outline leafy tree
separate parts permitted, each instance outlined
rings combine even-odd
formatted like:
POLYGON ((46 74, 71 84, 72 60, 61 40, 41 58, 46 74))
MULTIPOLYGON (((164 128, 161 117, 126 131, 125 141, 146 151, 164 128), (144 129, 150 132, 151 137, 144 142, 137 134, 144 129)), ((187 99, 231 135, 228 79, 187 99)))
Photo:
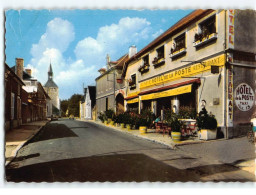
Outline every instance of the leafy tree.
POLYGON ((81 101, 83 97, 82 95, 78 94, 74 94, 74 96, 73 94, 69 100, 68 108, 69 112, 69 114, 73 114, 75 117, 79 117, 79 101, 81 101))
POLYGON ((61 103, 62 116, 65 116, 67 108, 69 111, 69 115, 73 114, 75 117, 79 117, 79 101, 81 101, 83 97, 83 96, 79 94, 76 94, 72 95, 70 99, 66 100, 62 100, 61 103))
POLYGON ((62 100, 61 103, 61 112, 62 110, 61 116, 65 116, 66 114, 67 108, 68 110, 69 101, 67 100, 62 100))

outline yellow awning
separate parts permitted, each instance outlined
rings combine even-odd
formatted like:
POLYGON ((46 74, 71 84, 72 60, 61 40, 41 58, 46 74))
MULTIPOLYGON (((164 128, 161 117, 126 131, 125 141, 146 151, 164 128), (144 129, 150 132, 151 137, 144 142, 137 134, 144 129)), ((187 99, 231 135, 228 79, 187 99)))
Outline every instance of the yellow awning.
POLYGON ((188 85, 187 85, 172 89, 160 92, 150 94, 141 96, 141 100, 147 100, 161 98, 165 97, 178 95, 186 93, 190 93, 192 89, 192 84, 188 85))
POLYGON ((135 99, 127 100, 127 104, 131 104, 139 102, 139 98, 133 98, 135 99))

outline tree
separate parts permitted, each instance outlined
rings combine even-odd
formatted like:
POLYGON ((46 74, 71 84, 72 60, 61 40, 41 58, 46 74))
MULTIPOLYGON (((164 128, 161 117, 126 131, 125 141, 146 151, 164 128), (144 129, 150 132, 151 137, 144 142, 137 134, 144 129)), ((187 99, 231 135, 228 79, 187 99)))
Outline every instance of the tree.
POLYGON ((66 112, 68 108, 69 102, 69 100, 62 100, 61 103, 61 113, 62 111, 61 116, 65 117, 63 116, 66 116, 66 112))
POLYGON ((79 117, 79 101, 81 101, 83 97, 82 95, 78 94, 74 94, 74 96, 73 94, 69 100, 68 108, 69 112, 69 114, 73 114, 74 116, 79 117))

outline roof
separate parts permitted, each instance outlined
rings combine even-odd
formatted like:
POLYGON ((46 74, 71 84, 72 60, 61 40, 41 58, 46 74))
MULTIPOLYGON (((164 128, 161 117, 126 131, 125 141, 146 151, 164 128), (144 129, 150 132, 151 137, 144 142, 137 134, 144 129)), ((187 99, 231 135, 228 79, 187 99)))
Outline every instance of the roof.
POLYGON ((165 41, 180 31, 184 29, 192 23, 200 19, 206 15, 207 15, 215 10, 209 9, 205 10, 199 9, 197 10, 196 10, 184 17, 155 39, 145 47, 142 49, 136 54, 127 60, 123 69, 122 77, 124 77, 127 69, 128 64, 134 60, 138 59, 140 57, 151 50, 157 46, 161 43, 165 41))
MULTIPOLYGON (((28 80, 32 79, 32 76, 30 75, 25 71, 23 71, 23 80, 28 80)), ((16 66, 14 66, 10 69, 14 72, 16 71, 16 66)))
POLYGON ((14 76, 14 78, 15 76, 17 80, 23 85, 25 85, 23 81, 15 74, 15 68, 13 71, 13 66, 11 69, 5 62, 5 69, 8 69, 14 76))
POLYGON ((54 87, 58 88, 57 84, 52 80, 51 79, 47 79, 49 80, 45 83, 44 87, 54 87))
POLYGON ((52 70, 51 62, 48 70, 49 74, 50 73, 54 72, 52 70))
MULTIPOLYGON (((95 79, 96 80, 100 78, 115 68, 116 69, 120 69, 122 70, 126 62, 129 58, 128 54, 125 54, 116 61, 117 62, 116 65, 112 66, 111 68, 106 71, 106 70, 105 68, 105 73, 102 74, 95 79)), ((102 69, 99 69, 99 71, 104 70, 104 68, 100 68, 102 69)), ((110 63, 112 63, 111 61, 110 63)))

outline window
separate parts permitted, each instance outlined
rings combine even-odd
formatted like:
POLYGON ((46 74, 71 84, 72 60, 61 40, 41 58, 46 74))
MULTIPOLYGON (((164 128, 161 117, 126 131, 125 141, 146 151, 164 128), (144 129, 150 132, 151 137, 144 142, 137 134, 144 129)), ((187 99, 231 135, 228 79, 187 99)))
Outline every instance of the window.
POLYGON ((195 47, 209 42, 210 41, 217 39, 216 26, 216 17, 215 15, 211 17, 202 22, 198 25, 198 33, 195 34, 194 39, 194 45, 195 47))
POLYGON ((164 45, 162 46, 156 50, 157 52, 157 58, 160 59, 164 58, 164 45))
POLYGON ((15 102, 15 94, 13 93, 11 93, 11 119, 14 119, 14 110, 15 106, 14 108, 15 102))
POLYGON ((132 74, 134 75, 131 75, 131 80, 130 78, 129 83, 130 89, 135 89, 136 87, 136 74, 132 74))
POLYGON ((216 21, 215 16, 213 16, 199 24, 199 30, 203 35, 203 37, 207 37, 205 36, 209 35, 213 33, 216 33, 216 21))
POLYGON ((143 57, 142 60, 143 61, 142 64, 138 69, 138 71, 142 74, 149 71, 149 55, 147 55, 143 57))
POLYGON ((176 57, 181 56, 181 55, 186 53, 186 40, 185 33, 182 34, 174 39, 173 47, 171 49, 171 58, 172 58, 176 57))
POLYGON ((165 62, 164 55, 165 57, 164 49, 164 45, 162 46, 157 49, 156 48, 157 55, 152 62, 154 67, 155 68, 156 68, 160 66, 165 64, 165 62))
POLYGON ((19 97, 17 97, 17 112, 18 118, 21 118, 21 98, 19 97))
POLYGON ((108 109, 108 98, 106 98, 106 112, 108 109))
POLYGON ((144 57, 143 58, 143 65, 149 65, 149 55, 148 55, 144 57))

